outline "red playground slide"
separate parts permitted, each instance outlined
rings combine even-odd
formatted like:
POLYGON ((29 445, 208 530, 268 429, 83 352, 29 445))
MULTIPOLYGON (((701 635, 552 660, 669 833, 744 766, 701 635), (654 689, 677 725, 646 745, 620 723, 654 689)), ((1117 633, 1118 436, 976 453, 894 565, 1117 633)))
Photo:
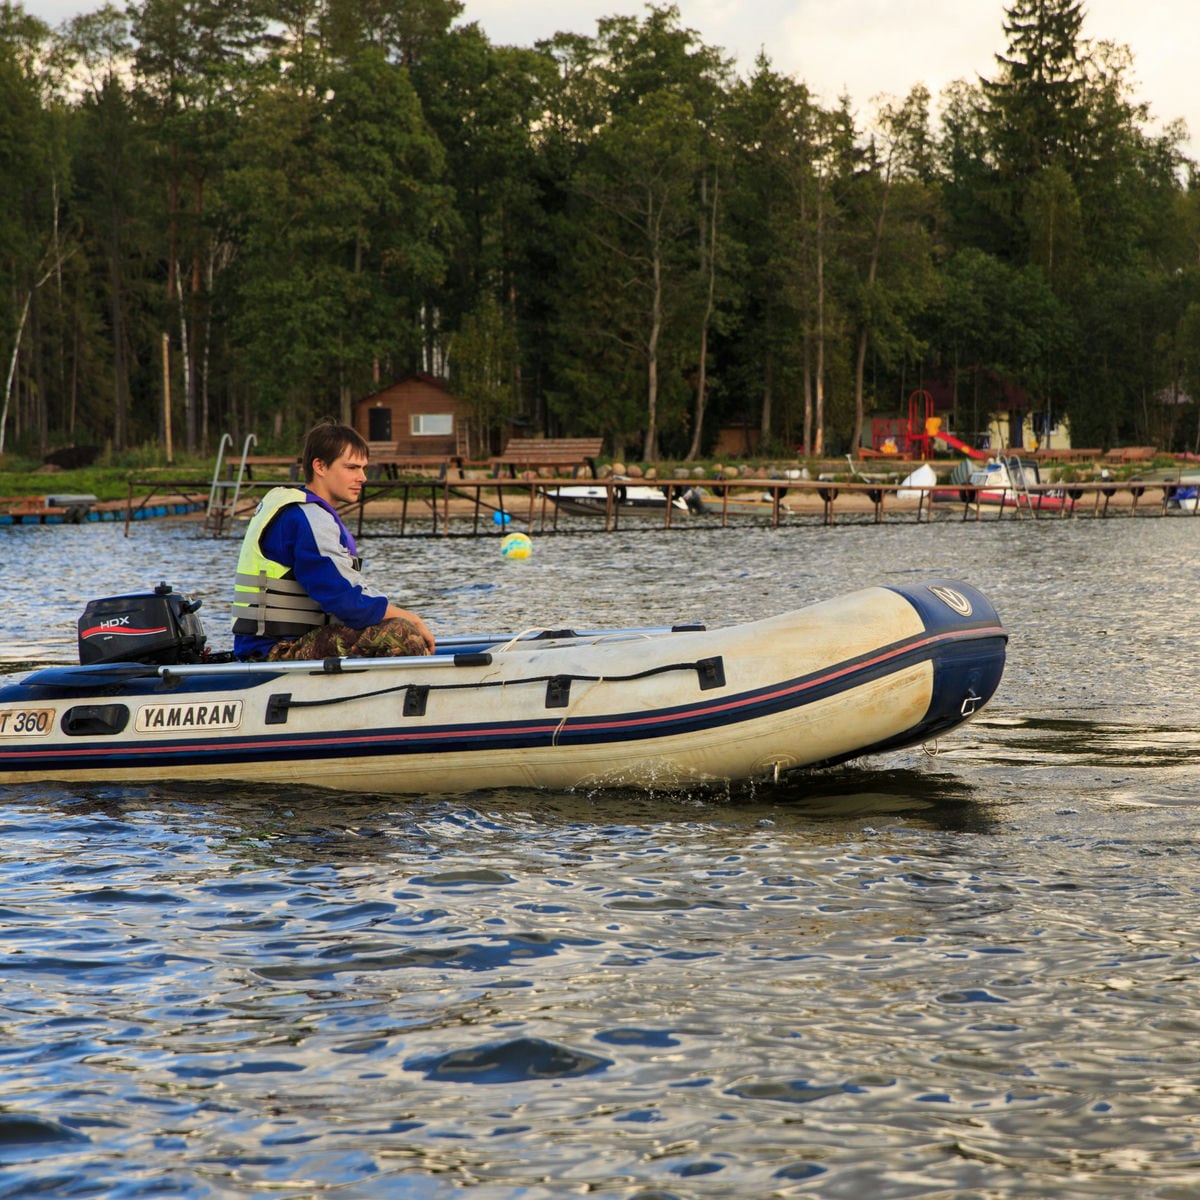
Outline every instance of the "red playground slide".
POLYGON ((988 452, 973 448, 955 436, 946 432, 939 430, 930 434, 931 438, 942 442, 952 448, 961 452, 970 458, 980 460, 987 460, 989 456, 988 452))

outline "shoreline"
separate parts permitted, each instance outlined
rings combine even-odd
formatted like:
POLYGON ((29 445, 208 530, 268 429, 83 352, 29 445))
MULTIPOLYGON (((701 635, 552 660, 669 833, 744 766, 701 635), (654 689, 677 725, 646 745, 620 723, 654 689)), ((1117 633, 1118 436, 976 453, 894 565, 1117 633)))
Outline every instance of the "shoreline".
MULTIPOLYGON (((704 491, 704 512, 697 514, 671 509, 670 527, 730 522, 736 525, 776 522, 775 496, 779 502, 778 525, 794 522, 836 524, 841 517, 868 518, 884 524, 898 517, 920 521, 994 519, 999 517, 1080 518, 1105 515, 1112 510, 1143 515, 1195 515, 1195 511, 1167 506, 1178 484, 1170 479, 1126 479, 1043 485, 1000 506, 993 501, 975 502, 969 488, 940 484, 916 488, 891 482, 742 479, 645 481, 646 486, 670 486, 677 494, 693 486, 704 491)), ((520 528, 554 533, 561 515, 571 533, 668 525, 666 508, 639 512, 616 509, 608 521, 603 512, 584 517, 560 514, 543 490, 580 483, 577 479, 496 479, 370 481, 365 499, 340 511, 348 526, 386 519, 418 526, 412 536, 430 533, 447 522, 475 522, 475 536, 520 528), (512 518, 501 527, 492 515, 502 507, 512 518)), ((130 523, 144 519, 171 519, 212 523, 205 494, 194 485, 164 482, 138 497, 55 506, 46 503, 47 497, 29 497, 0 510, 0 526, 37 524, 130 523)), ((226 536, 249 519, 257 502, 257 491, 284 481, 255 481, 239 498, 233 513, 226 508, 213 530, 213 536, 226 536)))

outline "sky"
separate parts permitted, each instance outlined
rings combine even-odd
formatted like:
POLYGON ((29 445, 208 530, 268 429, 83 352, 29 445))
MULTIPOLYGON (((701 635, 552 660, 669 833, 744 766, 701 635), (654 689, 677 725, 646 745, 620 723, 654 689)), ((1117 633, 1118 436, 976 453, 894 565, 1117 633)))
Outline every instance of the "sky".
MULTIPOLYGON (((1007 48, 1002 27, 1005 0, 676 0, 683 24, 697 32, 705 43, 723 48, 743 73, 748 73, 761 49, 776 69, 801 81, 826 105, 847 94, 860 117, 866 117, 876 96, 904 97, 917 82, 926 85, 935 100, 949 82, 993 74, 996 54, 1007 48)), ((1152 129, 1170 120, 1185 119, 1190 133, 1189 152, 1200 156, 1200 89, 1194 60, 1200 17, 1195 0, 1085 0, 1084 38, 1122 43, 1133 52, 1134 99, 1150 104, 1152 129)), ((561 30, 591 35, 600 16, 644 14, 643 0, 465 0, 464 20, 476 21, 494 44, 530 45, 561 30)), ((73 0, 24 0, 24 9, 53 25, 101 5, 73 0)))

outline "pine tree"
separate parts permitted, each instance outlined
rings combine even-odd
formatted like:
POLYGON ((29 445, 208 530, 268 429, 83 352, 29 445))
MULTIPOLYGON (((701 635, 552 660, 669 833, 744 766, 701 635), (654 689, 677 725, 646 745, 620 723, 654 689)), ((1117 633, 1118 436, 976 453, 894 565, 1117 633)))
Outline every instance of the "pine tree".
POLYGON ((1082 130, 1080 102, 1084 88, 1087 46, 1080 40, 1084 14, 1080 0, 1017 0, 1005 10, 1004 31, 1008 40, 1008 53, 995 56, 1001 69, 996 79, 982 81, 1000 170, 1022 179, 1054 164, 1067 166, 1078 152, 1082 130))

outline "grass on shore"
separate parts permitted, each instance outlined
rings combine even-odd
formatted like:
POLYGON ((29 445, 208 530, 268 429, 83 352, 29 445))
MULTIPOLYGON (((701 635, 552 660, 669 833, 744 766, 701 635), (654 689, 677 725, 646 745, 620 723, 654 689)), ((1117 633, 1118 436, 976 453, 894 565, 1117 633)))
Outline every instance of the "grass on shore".
MULTIPOLYGON (((119 462, 72 469, 61 469, 39 464, 37 460, 21 459, 14 455, 0 456, 0 499, 20 499, 53 493, 94 495, 102 502, 128 499, 130 481, 157 479, 203 484, 206 490, 211 480, 215 464, 213 457, 192 456, 178 459, 169 466, 160 460, 138 461, 144 456, 131 454, 119 462)), ((280 479, 286 479, 287 471, 280 471, 280 479)), ((231 469, 236 470, 236 460, 231 469)))
MULTIPOLYGON (((213 458, 183 457, 167 467, 161 460, 161 455, 130 453, 121 462, 68 470, 48 467, 14 455, 0 456, 0 500, 34 497, 51 493, 95 495, 101 501, 127 500, 131 480, 141 483, 154 479, 208 486, 215 466, 213 458)), ((1159 460, 1109 468, 1111 477, 1118 479, 1175 464, 1169 456, 1159 460)), ((1096 477, 1097 464, 1075 464, 1052 472, 1062 481, 1088 480, 1096 477)), ((830 472, 823 477, 839 480, 852 479, 846 463, 808 464, 814 478, 822 471, 830 472)), ((738 460, 737 465, 744 470, 749 466, 760 479, 780 467, 780 459, 756 461, 738 460)), ((255 479, 288 479, 286 468, 255 468, 255 479)), ((719 463, 692 463, 685 466, 702 469, 707 477, 714 478, 722 471, 719 463)), ((674 464, 659 463, 658 478, 671 479, 674 464)), ((874 460, 859 466, 870 474, 878 474, 880 467, 874 460)), ((939 469, 952 470, 957 459, 933 464, 939 469)), ((223 478, 230 478, 237 461, 227 463, 223 478)), ((888 467, 909 469, 912 464, 888 463, 888 467)), ((1044 469, 1043 479, 1052 473, 1044 469)), ((798 466, 794 460, 788 466, 798 466)))

